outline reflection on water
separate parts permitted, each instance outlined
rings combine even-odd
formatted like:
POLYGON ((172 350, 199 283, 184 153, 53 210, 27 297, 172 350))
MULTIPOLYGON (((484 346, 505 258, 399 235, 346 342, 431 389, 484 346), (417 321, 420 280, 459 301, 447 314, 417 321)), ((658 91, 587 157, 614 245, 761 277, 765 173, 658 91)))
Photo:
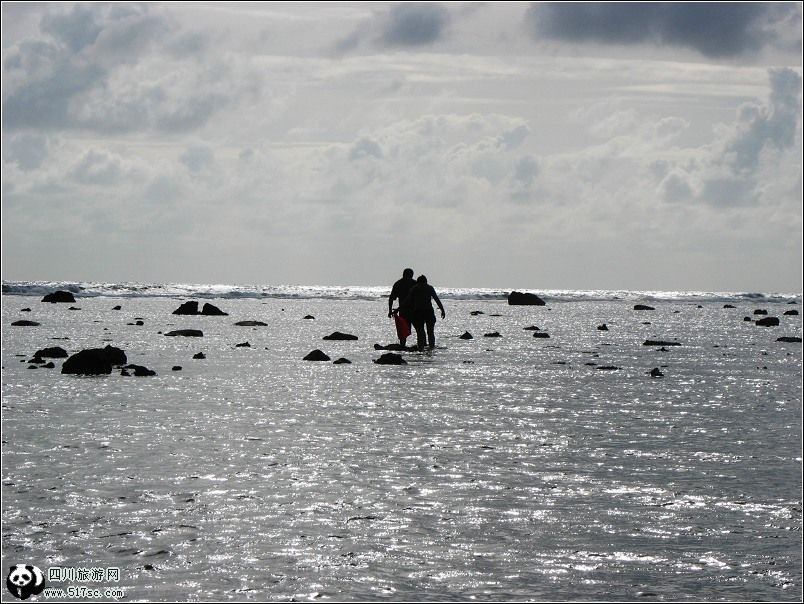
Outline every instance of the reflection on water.
MULTIPOLYGON (((774 342, 780 333, 747 325, 715 305, 666 304, 646 319, 623 302, 562 302, 547 308, 508 307, 502 302, 451 301, 447 320, 438 324, 439 349, 427 354, 410 353, 407 367, 376 366, 373 343, 393 340, 382 301, 228 300, 221 304, 230 317, 179 317, 169 314, 176 302, 146 299, 125 301, 126 308, 145 319, 145 326, 128 326, 106 298, 82 300, 81 314, 51 305, 33 308, 44 324, 38 331, 8 327, 30 299, 3 297, 3 563, 31 562, 40 566, 119 567, 128 598, 154 600, 487 600, 748 599, 789 601, 801 599, 801 346, 774 342), (127 351, 130 361, 157 370, 156 378, 79 378, 19 363, 54 337, 70 337, 63 345, 72 351, 110 341, 127 351), (313 348, 351 359, 351 366, 300 361, 313 348), (203 329, 204 338, 165 338, 156 332, 179 328, 203 329), (668 352, 641 345, 646 338, 671 338, 684 344, 668 352), (334 329, 359 335, 358 342, 321 342, 334 329), (550 339, 539 340, 521 328, 534 323, 550 333, 550 339), (264 328, 234 327, 243 318, 269 322, 264 328), (647 376, 652 367, 663 367, 664 379, 647 376), (468 329, 475 340, 456 338, 468 329), (610 332, 594 329, 605 320, 610 332), (502 338, 481 337, 498 330, 502 338), (247 339, 252 348, 234 348, 247 339)), ((800 324, 791 318, 783 335, 801 335, 800 324)))

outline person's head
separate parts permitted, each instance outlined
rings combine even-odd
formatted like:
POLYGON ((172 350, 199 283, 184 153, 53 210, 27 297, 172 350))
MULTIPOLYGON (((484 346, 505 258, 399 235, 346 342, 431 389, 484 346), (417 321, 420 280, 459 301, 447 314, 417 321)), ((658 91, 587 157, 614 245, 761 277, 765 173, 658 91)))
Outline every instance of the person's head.
POLYGON ((416 279, 417 283, 420 283, 427 284, 427 278, 425 275, 421 275, 416 279))
POLYGON ((412 279, 414 274, 414 273, 413 269, 409 268, 405 268, 403 272, 403 277, 406 278, 412 279))

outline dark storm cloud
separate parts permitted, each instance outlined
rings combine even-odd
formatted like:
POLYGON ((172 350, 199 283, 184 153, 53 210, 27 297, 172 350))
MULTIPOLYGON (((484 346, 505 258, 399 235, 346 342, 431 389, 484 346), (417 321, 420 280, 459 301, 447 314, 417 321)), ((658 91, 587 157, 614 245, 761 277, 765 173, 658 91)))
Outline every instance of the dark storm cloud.
POLYGON ((576 42, 592 42, 606 44, 623 44, 651 43, 691 48, 708 57, 733 57, 749 51, 755 51, 773 41, 768 29, 768 24, 788 18, 799 9, 792 3, 751 3, 747 2, 723 3, 585 3, 534 3, 527 10, 526 19, 531 33, 536 39, 547 38, 576 42))
POLYGON ((381 36, 381 42, 390 46, 420 46, 430 44, 438 40, 441 36, 449 20, 449 16, 445 9, 436 4, 427 4, 407 3, 394 6, 391 10, 381 36))

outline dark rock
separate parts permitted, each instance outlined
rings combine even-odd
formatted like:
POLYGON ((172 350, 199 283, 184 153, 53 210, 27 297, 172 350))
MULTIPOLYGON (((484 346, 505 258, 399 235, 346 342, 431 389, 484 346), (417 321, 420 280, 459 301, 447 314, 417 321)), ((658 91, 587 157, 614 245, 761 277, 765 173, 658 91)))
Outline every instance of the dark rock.
POLYGON ((549 339, 550 337, 548 333, 543 331, 533 332, 533 337, 536 338, 545 339, 549 339))
POLYGON ((174 336, 197 337, 203 337, 203 333, 201 330, 191 329, 181 329, 168 332, 163 335, 168 336, 174 336))
POLYGON ((182 366, 173 366, 172 369, 172 371, 180 371, 182 370, 182 366))
POLYGON ((302 319, 309 320, 314 320, 315 318, 315 317, 311 315, 307 315, 302 319))
POLYGON ((347 359, 342 357, 334 361, 333 360, 333 364, 351 364, 351 361, 347 359))
POLYGON ((49 362, 44 365, 43 364, 43 368, 55 368, 55 364, 53 362, 49 362))
POLYGON ((51 347, 38 350, 33 356, 40 359, 43 358, 66 358, 69 356, 68 352, 64 349, 60 347, 51 347))
POLYGON ((472 311, 471 310, 470 315, 475 316, 486 314, 482 311, 472 311))
POLYGON ((604 324, 597 326, 597 330, 602 331, 608 331, 608 328, 606 324, 604 322, 604 324))
POLYGON ((322 338, 324 340, 358 340, 358 337, 353 335, 340 332, 336 331, 329 335, 322 338))
POLYGON ((654 368, 648 373, 653 377, 663 377, 664 375, 660 370, 659 368, 654 368))
POLYGON ((736 308, 736 307, 730 304, 726 304, 722 307, 725 309, 731 309, 736 308))
POLYGON ((101 349, 111 364, 114 365, 123 365, 127 362, 127 358, 125 353, 122 349, 108 345, 101 349))
POLYGON ((13 326, 40 326, 40 323, 34 321, 26 320, 19 320, 12 323, 10 324, 13 326))
POLYGON ((764 309, 757 309, 752 313, 755 315, 767 315, 768 313, 768 311, 764 309))
POLYGON ((747 316, 742 319, 747 322, 750 322, 754 320, 751 317, 747 316))
POLYGON ((235 347, 251 347, 251 345, 248 341, 241 343, 235 345, 235 347))
POLYGON ((643 342, 643 346, 662 346, 660 347, 669 346, 678 346, 682 345, 678 342, 667 341, 651 340, 646 340, 643 342))
POLYGON ((320 350, 316 349, 307 354, 303 359, 307 361, 331 361, 330 357, 320 350))
POLYGON ((19 311, 22 312, 31 312, 31 309, 29 308, 23 308, 19 311))
POLYGON ((89 375, 97 375, 110 374, 112 370, 112 364, 107 354, 103 349, 96 348, 83 350, 69 357, 62 366, 61 373, 64 374, 89 375))
POLYGON ((778 326, 780 323, 779 318, 770 316, 757 320, 755 324, 758 326, 778 326))
POLYGON ((81 310, 80 308, 76 307, 69 307, 68 310, 75 311, 81 310))
POLYGON ((484 337, 493 338, 495 338, 502 337, 500 333, 498 332, 493 332, 485 334, 484 333, 484 337))
POLYGON ((609 371, 618 370, 621 368, 614 366, 599 366, 595 368, 598 370, 609 371))
POLYGON ((193 355, 193 359, 204 359, 206 358, 203 352, 200 352, 193 355))
POLYGON ((121 371, 120 375, 124 377, 126 377, 130 376, 130 374, 124 367, 121 371))
POLYGON ((122 310, 122 307, 119 305, 112 307, 112 310, 122 310))
POLYGON ((655 310, 655 308, 647 305, 640 304, 636 304, 633 308, 634 310, 647 311, 651 311, 655 310))
POLYGON ((461 339, 468 340, 473 339, 473 336, 467 331, 460 336, 458 337, 461 339))
POLYGON ((410 347, 401 345, 397 343, 393 343, 388 345, 374 344, 374 349, 379 351, 379 350, 402 351, 415 351, 418 349, 412 346, 410 347))
POLYGON ((394 353, 389 353, 382 354, 379 359, 375 359, 373 362, 376 364, 389 365, 404 365, 408 363, 399 355, 394 353))
POLYGON ((789 311, 785 311, 783 314, 787 316, 794 316, 799 315, 799 311, 795 310, 787 310, 789 311))
POLYGON ((782 336, 784 337, 780 337, 775 341, 781 342, 796 343, 800 343, 802 342, 802 338, 798 337, 782 336))
POLYGON ((253 320, 247 320, 241 321, 235 323, 234 325, 239 326, 248 326, 252 327, 261 326, 267 326, 268 324, 264 322, 253 320))
POLYGON ((537 331, 540 331, 540 328, 534 325, 530 325, 532 326, 524 327, 523 330, 537 331))
POLYGON ((207 316, 228 316, 228 314, 217 307, 209 303, 205 303, 202 309, 201 314, 207 316))
POLYGON ((48 294, 43 297, 42 302, 59 303, 75 303, 76 301, 72 293, 65 291, 60 290, 55 292, 48 294))
POLYGON ((151 370, 146 367, 139 365, 131 364, 124 367, 123 370, 132 370, 134 371, 133 375, 137 377, 153 376, 157 375, 155 371, 151 370))
POLYGON ((537 295, 532 293, 512 291, 508 297, 508 305, 532 305, 543 306, 547 303, 537 295))
POLYGON ((195 315, 199 314, 197 301, 188 301, 181 304, 180 307, 174 310, 172 314, 179 315, 195 315))

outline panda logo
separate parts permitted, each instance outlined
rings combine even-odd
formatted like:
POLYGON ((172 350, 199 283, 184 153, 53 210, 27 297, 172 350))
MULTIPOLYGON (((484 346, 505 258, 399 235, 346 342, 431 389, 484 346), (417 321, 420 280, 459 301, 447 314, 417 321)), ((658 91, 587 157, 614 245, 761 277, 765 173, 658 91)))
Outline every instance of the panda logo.
POLYGON ((31 595, 35 595, 41 593, 45 586, 45 581, 44 576, 39 568, 31 565, 18 564, 11 567, 6 583, 7 587, 11 594, 18 598, 23 600, 28 599, 31 595))

